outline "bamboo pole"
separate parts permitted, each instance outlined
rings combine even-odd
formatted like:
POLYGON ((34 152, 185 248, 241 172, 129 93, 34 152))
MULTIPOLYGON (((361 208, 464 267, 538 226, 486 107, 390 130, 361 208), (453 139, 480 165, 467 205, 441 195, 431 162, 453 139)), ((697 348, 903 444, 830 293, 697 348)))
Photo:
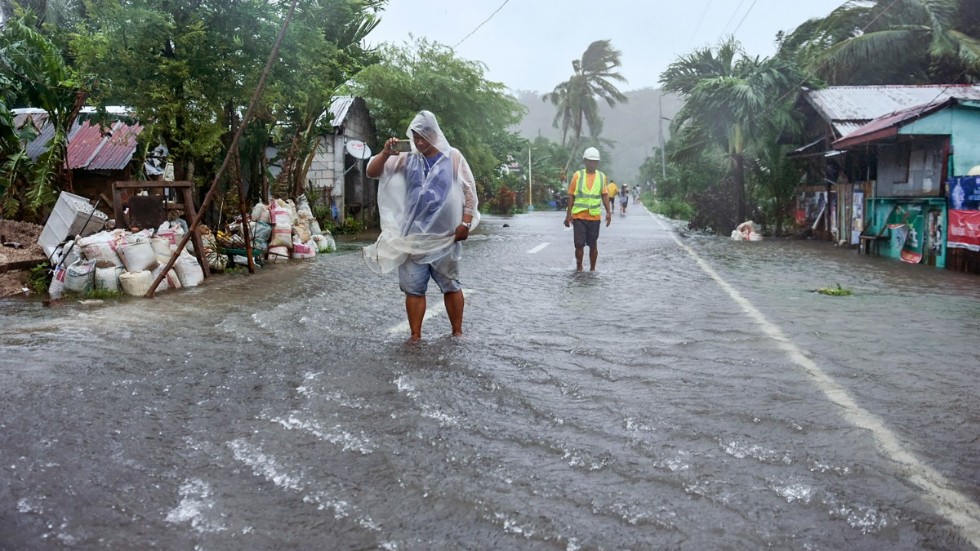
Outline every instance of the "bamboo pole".
POLYGON ((211 186, 189 228, 178 244, 168 263, 153 282, 144 298, 153 298, 156 289, 176 262, 178 256, 192 235, 196 232, 202 218, 214 196, 222 175, 227 168, 234 152, 237 151, 239 140, 252 115, 272 67, 274 61, 278 56, 279 49, 296 7, 298 0, 292 0, 291 5, 259 81, 254 91, 244 118, 241 124, 236 131, 223 162, 215 176, 211 186))

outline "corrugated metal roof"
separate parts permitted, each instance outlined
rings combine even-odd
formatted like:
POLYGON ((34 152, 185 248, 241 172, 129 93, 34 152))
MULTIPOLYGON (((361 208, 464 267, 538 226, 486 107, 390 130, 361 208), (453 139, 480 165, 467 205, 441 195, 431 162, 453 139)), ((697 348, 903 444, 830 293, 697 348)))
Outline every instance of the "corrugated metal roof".
POLYGON ((35 129, 39 131, 38 136, 27 144, 26 150, 31 159, 36 161, 41 154, 46 150, 48 144, 54 135, 54 126, 48 123, 48 116, 45 111, 37 109, 16 109, 14 118, 15 128, 20 129, 29 124, 33 125, 35 129))
POLYGON ((839 137, 846 136, 868 122, 881 116, 914 106, 927 104, 953 97, 980 100, 980 85, 889 85, 885 86, 839 86, 805 92, 806 100, 820 113, 822 117, 833 125, 839 137))
MULTIPOLYGON (((898 134, 899 128, 917 120, 958 103, 957 98, 947 98, 941 100, 897 111, 877 118, 862 126, 844 137, 833 142, 833 148, 846 148, 887 138, 898 134)), ((973 102, 966 102, 967 106, 973 102)))
POLYGON ((348 114, 349 109, 353 104, 355 100, 355 96, 337 96, 332 99, 331 104, 328 110, 333 116, 331 122, 331 126, 336 127, 342 126, 348 114))
MULTIPOLYGON (((119 121, 112 124, 104 137, 99 126, 86 121, 80 124, 76 122, 69 133, 67 163, 68 169, 109 170, 123 170, 134 157, 137 145, 137 138, 143 128, 139 123, 129 124, 119 121)), ((35 161, 47 148, 55 132, 54 125, 49 123, 47 113, 38 109, 15 109, 15 126, 20 128, 29 123, 40 129, 39 136, 27 144, 27 154, 35 161)))
MULTIPOLYGON (((104 142, 100 148, 90 160, 85 168, 89 170, 122 170, 130 163, 136 151, 137 145, 137 139, 143 128, 140 124, 128 124, 118 121, 113 127, 111 136, 106 136, 104 142)), ((71 149, 71 142, 68 148, 71 149)))

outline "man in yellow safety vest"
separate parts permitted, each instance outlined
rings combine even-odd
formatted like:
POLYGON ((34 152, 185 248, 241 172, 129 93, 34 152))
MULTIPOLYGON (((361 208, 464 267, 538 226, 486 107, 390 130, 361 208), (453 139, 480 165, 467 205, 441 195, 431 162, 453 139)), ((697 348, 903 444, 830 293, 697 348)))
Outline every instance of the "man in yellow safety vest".
POLYGON ((606 210, 606 227, 611 224, 611 207, 607 186, 608 180, 605 174, 597 170, 600 158, 599 151, 592 146, 584 150, 583 159, 585 168, 575 172, 570 180, 568 191, 569 198, 565 222, 565 227, 573 227, 576 264, 576 271, 583 271, 584 247, 589 246, 590 271, 595 271, 598 256, 597 241, 600 229, 602 208, 606 210))

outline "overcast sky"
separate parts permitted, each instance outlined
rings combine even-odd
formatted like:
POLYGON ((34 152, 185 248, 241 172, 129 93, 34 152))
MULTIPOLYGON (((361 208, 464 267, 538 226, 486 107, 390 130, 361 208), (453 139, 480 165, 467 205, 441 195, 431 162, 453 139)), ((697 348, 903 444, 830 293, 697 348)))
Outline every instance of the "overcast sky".
POLYGON ((368 37, 368 43, 393 42, 401 45, 411 34, 454 47, 457 57, 486 63, 486 79, 504 84, 513 91, 523 90, 548 92, 572 74, 571 60, 579 58, 591 42, 608 38, 622 54, 620 71, 630 82, 619 86, 621 92, 657 86, 660 73, 679 56, 700 47, 717 45, 722 37, 734 34, 749 55, 767 57, 775 53, 774 37, 779 30, 789 31, 810 18, 825 16, 845 0, 449 0, 390 0, 380 24, 368 37))

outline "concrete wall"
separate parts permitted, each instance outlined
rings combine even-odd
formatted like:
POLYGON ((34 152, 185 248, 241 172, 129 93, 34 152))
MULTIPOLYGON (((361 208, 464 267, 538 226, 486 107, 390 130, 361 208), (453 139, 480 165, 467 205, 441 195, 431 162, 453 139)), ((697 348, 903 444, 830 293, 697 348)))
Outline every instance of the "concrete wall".
POLYGON ((357 97, 349 107, 340 126, 335 127, 336 134, 322 136, 308 174, 309 183, 318 191, 319 205, 331 200, 336 207, 342 219, 352 215, 367 223, 371 223, 376 209, 376 181, 367 178, 364 174, 367 160, 359 160, 347 153, 346 146, 349 141, 356 140, 366 143, 374 153, 375 147, 374 125, 363 99, 357 97))

